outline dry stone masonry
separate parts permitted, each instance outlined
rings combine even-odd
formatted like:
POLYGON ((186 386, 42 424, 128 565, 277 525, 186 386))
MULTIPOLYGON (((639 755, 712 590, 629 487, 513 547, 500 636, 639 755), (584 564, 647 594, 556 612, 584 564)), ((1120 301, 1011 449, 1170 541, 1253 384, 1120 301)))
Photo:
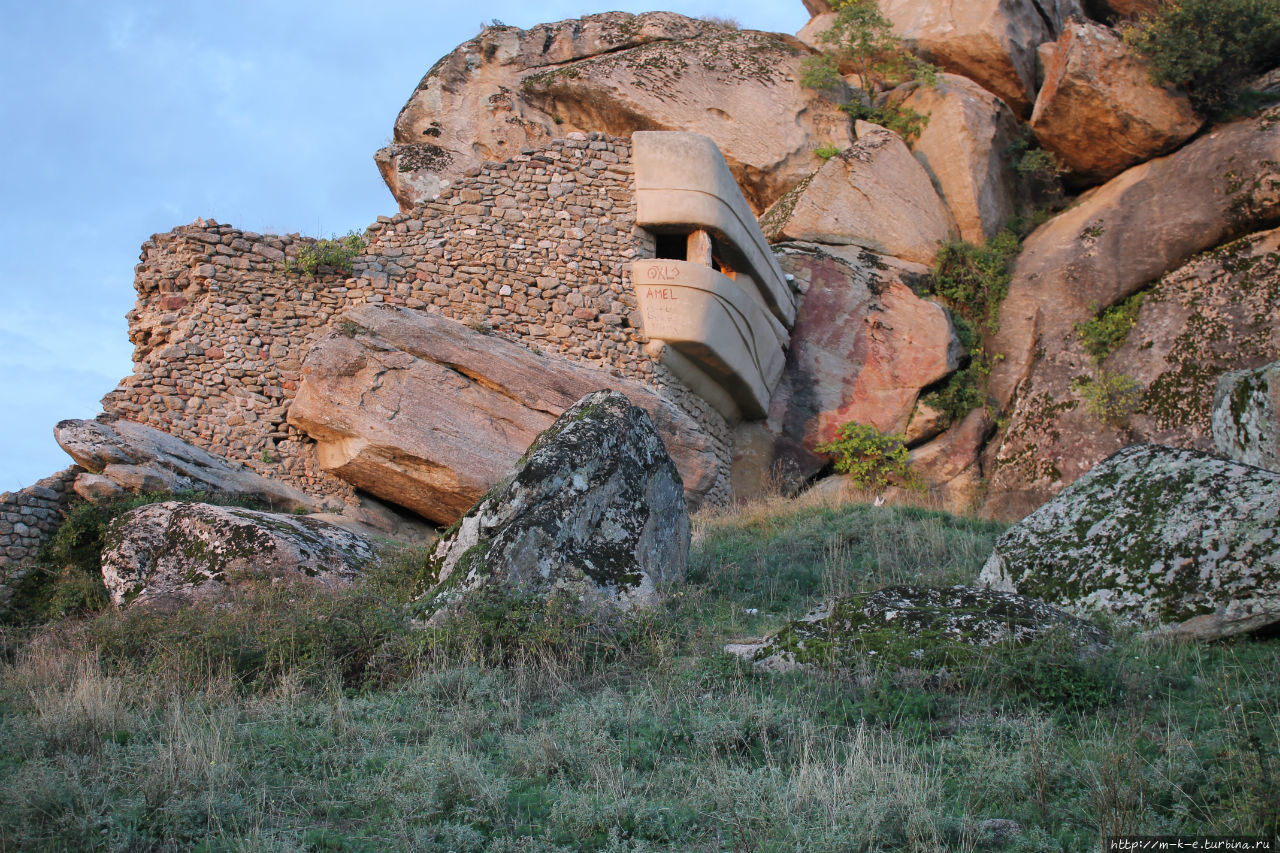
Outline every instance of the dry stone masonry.
POLYGON ((655 254, 654 237, 636 227, 630 141, 596 134, 574 134, 538 149, 526 148, 507 162, 489 162, 470 170, 435 200, 394 217, 383 217, 366 232, 368 247, 355 259, 349 279, 325 269, 314 279, 292 268, 304 238, 253 234, 202 220, 145 243, 137 273, 138 305, 129 316, 136 371, 103 401, 106 412, 171 432, 311 494, 352 499, 354 487, 319 468, 311 439, 285 420, 299 386, 304 356, 342 312, 360 304, 381 303, 439 314, 545 354, 567 358, 648 385, 689 413, 709 435, 722 469, 719 484, 707 494, 710 502, 728 497, 729 431, 722 417, 643 350, 646 343, 630 281, 630 262, 655 254))
POLYGON ((48 539, 61 521, 72 495, 72 485, 82 469, 72 466, 19 491, 0 494, 0 609, 12 595, 12 587, 24 574, 27 566, 34 561, 41 547, 48 539))

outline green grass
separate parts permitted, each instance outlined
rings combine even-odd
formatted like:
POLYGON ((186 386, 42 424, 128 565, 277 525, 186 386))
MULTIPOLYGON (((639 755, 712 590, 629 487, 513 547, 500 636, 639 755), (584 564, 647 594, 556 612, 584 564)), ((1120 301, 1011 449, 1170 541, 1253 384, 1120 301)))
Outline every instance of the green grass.
POLYGON ((777 502, 698 520, 689 582, 667 605, 633 619, 589 620, 550 605, 517 601, 513 624, 492 601, 472 608, 451 629, 411 631, 400 608, 423 555, 407 551, 354 590, 325 596, 303 587, 247 590, 234 608, 196 608, 173 617, 110 613, 0 633, 0 850, 559 851, 755 850, 1076 851, 1096 849, 1100 832, 1259 834, 1277 829, 1279 693, 1274 639, 1195 646, 1122 634, 1114 650, 1071 671, 1049 658, 1021 661, 1025 683, 1049 682, 1058 690, 1020 690, 997 663, 961 688, 936 673, 907 670, 763 676, 721 652, 724 642, 775 630, 828 594, 904 582, 972 582, 1001 527, 918 509, 777 502), (1021 838, 997 843, 981 823, 994 817, 1022 824, 1021 838))

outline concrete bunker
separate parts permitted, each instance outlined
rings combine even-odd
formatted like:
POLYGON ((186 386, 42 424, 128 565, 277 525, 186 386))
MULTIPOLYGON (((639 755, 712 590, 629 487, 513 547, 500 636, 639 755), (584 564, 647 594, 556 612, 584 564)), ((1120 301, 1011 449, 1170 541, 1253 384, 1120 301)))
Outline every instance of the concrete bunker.
POLYGON ((632 136, 637 209, 635 225, 653 234, 657 256, 632 263, 632 280, 649 343, 647 351, 732 422, 763 418, 782 372, 796 309, 795 296, 715 142, 699 133, 641 131, 632 136))

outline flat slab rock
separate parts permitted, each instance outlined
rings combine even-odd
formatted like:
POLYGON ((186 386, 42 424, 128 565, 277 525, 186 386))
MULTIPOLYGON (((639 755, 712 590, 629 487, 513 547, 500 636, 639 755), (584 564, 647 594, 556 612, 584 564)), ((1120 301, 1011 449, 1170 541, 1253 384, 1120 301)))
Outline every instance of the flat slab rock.
POLYGON ((975 650, 1006 643, 1021 644, 1044 638, 1054 631, 1064 631, 1081 653, 1110 644, 1104 631, 1044 602, 1016 594, 962 586, 946 588, 895 586, 873 592, 848 595, 829 601, 762 641, 725 646, 725 650, 771 672, 813 667, 904 666, 931 670, 972 659, 975 650))
POLYGON ((145 505, 116 519, 107 531, 107 545, 102 554, 102 578, 116 606, 144 606, 167 610, 198 601, 225 598, 244 579, 275 579, 310 580, 326 586, 340 586, 353 580, 377 557, 373 545, 363 537, 317 519, 197 503, 174 501, 145 505))
POLYGON ((438 582, 416 602, 416 615, 430 623, 438 621, 472 591, 497 584, 521 596, 549 596, 561 590, 590 606, 604 605, 625 609, 655 602, 666 586, 684 579, 690 543, 689 520, 679 476, 647 414, 616 392, 598 390, 576 403, 536 440, 514 475, 488 492, 439 543, 427 567, 438 582))
POLYGON ((989 588, 1035 596, 1079 612, 1105 612, 1198 639, 1213 639, 1249 632, 1280 622, 1280 474, 1191 451, 1151 445, 1134 445, 1110 457, 1000 537, 978 580, 989 588))

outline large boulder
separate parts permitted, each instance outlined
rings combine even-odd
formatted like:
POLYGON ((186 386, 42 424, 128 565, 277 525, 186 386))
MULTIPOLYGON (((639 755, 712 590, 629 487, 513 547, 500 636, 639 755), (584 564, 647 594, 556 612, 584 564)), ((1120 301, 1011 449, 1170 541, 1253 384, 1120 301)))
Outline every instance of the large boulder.
POLYGON ((886 433, 903 433, 922 390, 956 370, 962 351, 947 312, 941 305, 918 297, 909 285, 926 270, 856 249, 797 244, 785 247, 778 260, 804 294, 793 331, 783 375, 771 401, 768 423, 777 433, 792 438, 811 450, 835 438, 842 423, 852 420, 871 425, 886 433))
POLYGON ((1280 472, 1280 362, 1275 362, 1260 368, 1229 372, 1220 377, 1215 390, 1212 415, 1212 433, 1217 451, 1239 462, 1280 472))
POLYGON ((1163 277, 1122 305, 1085 318, 1098 330, 1117 334, 1103 350, 1087 348, 1088 326, 1039 337, 1041 351, 1006 412, 1007 428, 985 449, 983 470, 989 479, 985 515, 1016 520, 1045 502, 1101 460, 1132 442, 1153 443, 1210 451, 1214 446, 1210 425, 1215 386, 1221 374, 1280 360, 1280 328, 1274 308, 1280 298, 1280 230, 1271 230, 1216 248, 1163 277))
POLYGON ((617 389, 650 414, 679 468, 690 503, 697 507, 722 474, 716 444, 688 414, 642 385, 562 358, 538 354, 510 341, 477 332, 453 320, 407 309, 364 304, 351 310, 311 349, 303 364, 303 381, 288 413, 289 422, 316 439, 320 467, 369 492, 445 525, 456 521, 489 489, 507 475, 538 434, 585 394, 604 388, 617 389))
POLYGON ((864 122, 857 122, 858 140, 853 146, 829 158, 816 172, 806 178, 761 217, 761 226, 771 243, 783 240, 859 246, 875 252, 926 265, 933 263, 940 243, 958 236, 955 220, 936 191, 929 176, 898 135, 886 129, 864 122))
POLYGON ((1019 179, 1008 152, 1018 137, 1018 119, 1004 102, 966 77, 941 73, 937 86, 918 85, 903 101, 903 106, 928 117, 928 122, 911 146, 915 156, 926 169, 955 219, 961 238, 978 245, 1001 230, 1018 211, 1019 179))
POLYGON ((758 641, 727 645, 726 651, 752 662, 757 668, 769 671, 784 671, 799 668, 837 668, 852 672, 901 667, 929 670, 952 669, 989 657, 991 647, 1025 645, 1061 631, 1081 654, 1109 645, 1109 639, 1103 631, 1047 603, 1016 594, 962 586, 946 588, 895 586, 868 593, 858 593, 830 600, 769 637, 758 641))
POLYGON ((1115 454, 1000 537, 978 580, 989 587, 1036 597, 1083 612, 1102 612, 1153 625, 1190 637, 1214 639, 1257 630, 1280 621, 1280 475, 1193 451, 1137 444, 1115 454))
POLYGON ((1126 168, 1172 150, 1188 140, 1203 124, 1184 92, 1152 83, 1149 67, 1133 55, 1121 38, 1112 29, 1092 23, 1076 22, 1066 26, 1045 69, 1045 80, 1037 98, 1030 124, 1042 147, 1058 155, 1073 172, 1072 179, 1081 183, 1099 183, 1115 176, 1126 168))
POLYGON ((1280 108, 1274 108, 1222 126, 1171 154, 1132 168, 1081 197, 1076 204, 1035 231, 1025 243, 1000 312, 999 331, 990 343, 990 351, 1001 354, 989 378, 989 391, 1002 407, 1007 406, 1044 349, 1051 353, 1073 336, 1075 326, 1180 266, 1200 252, 1271 224, 1280 213, 1280 108))
POLYGON ((363 495, 347 502, 327 501, 306 494, 282 482, 259 475, 241 464, 204 450, 166 432, 123 419, 83 420, 72 419, 59 422, 53 431, 60 446, 87 470, 77 475, 73 487, 77 495, 93 503, 133 494, 203 492, 239 498, 282 512, 308 513, 358 534, 418 545, 434 538, 431 527, 363 495))
POLYGON ((438 62, 421 81, 396 121, 393 143, 375 156, 385 180, 404 210, 437 196, 463 173, 486 160, 504 160, 528 146, 575 131, 598 131, 625 137, 637 130, 680 130, 701 133, 714 138, 752 206, 761 211, 813 168, 813 149, 828 143, 844 147, 851 141, 847 117, 835 105, 799 84, 801 61, 812 52, 793 37, 735 29, 662 11, 641 15, 613 12, 524 29, 492 25, 438 62))
POLYGON ((516 596, 548 596, 563 592, 588 605, 627 609, 654 603, 669 585, 684 580, 690 543, 690 526, 679 475, 648 415, 617 392, 597 391, 574 404, 534 443, 516 471, 475 505, 439 543, 427 567, 437 583, 417 601, 419 617, 437 620, 477 589, 494 588, 516 596))
POLYGON ((194 446, 181 439, 159 430, 127 420, 86 420, 70 419, 59 422, 53 430, 56 441, 88 473, 80 475, 75 486, 77 493, 90 500, 116 496, 124 493, 206 491, 251 498, 271 508, 283 511, 314 511, 320 508, 320 502, 286 484, 263 477, 242 465, 194 446))
POLYGON ((1029 115, 1037 90, 1037 46, 1056 38, 1069 17, 1080 14, 1080 5, 1074 0, 969 0, 962 3, 936 3, 917 0, 880 0, 879 7, 892 24, 895 33, 907 41, 917 52, 946 70, 969 78, 1000 97, 1021 116, 1029 115))
POLYGON ((166 610, 197 601, 221 599, 231 594, 240 582, 278 579, 315 582, 328 587, 344 585, 360 575, 377 556, 368 539, 316 519, 195 503, 172 501, 142 506, 114 520, 108 530, 101 560, 103 581, 116 606, 143 606, 166 610))

